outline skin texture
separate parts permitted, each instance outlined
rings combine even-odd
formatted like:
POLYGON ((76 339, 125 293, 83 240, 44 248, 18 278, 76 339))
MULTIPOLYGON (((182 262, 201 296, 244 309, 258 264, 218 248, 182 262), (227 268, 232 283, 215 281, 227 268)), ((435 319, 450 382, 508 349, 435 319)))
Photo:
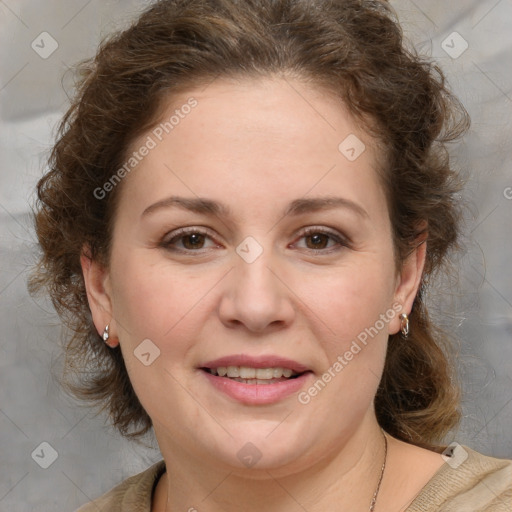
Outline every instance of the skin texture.
MULTIPOLYGON (((382 157, 375 144, 338 101, 325 93, 296 81, 272 78, 237 82, 218 79, 204 89, 196 89, 172 98, 161 118, 166 119, 192 96, 199 103, 124 179, 115 220, 111 262, 108 270, 82 256, 82 263, 93 319, 100 334, 108 322, 113 344, 120 344, 133 387, 151 419, 168 470, 157 486, 153 510, 248 511, 283 511, 368 510, 384 457, 383 439, 372 406, 382 372, 388 335, 399 330, 398 312, 308 404, 300 404, 295 394, 271 405, 246 405, 224 395, 210 385, 199 368, 206 361, 231 354, 277 355, 294 359, 312 369, 306 389, 344 354, 358 335, 398 304, 409 314, 418 287, 425 257, 426 243, 412 253, 399 273, 395 271, 391 229, 385 195, 376 170, 382 157), (229 206, 231 216, 195 213, 178 207, 162 207, 143 214, 148 207, 171 196, 212 199, 229 206), (360 206, 366 213, 359 215, 347 206, 284 216, 287 205, 297 199, 340 196, 360 206), (253 263, 247 263, 234 250, 248 235, 254 238, 264 251, 253 263), (350 162, 337 147, 351 133, 366 144, 366 151, 350 162), (145 367, 133 352, 147 338, 158 347, 161 355, 145 367), (256 465, 247 469, 236 454, 249 441, 263 454, 256 465), (188 227, 208 231, 206 238, 175 238, 177 228, 188 227), (317 227, 316 233, 327 230, 348 241, 344 246, 328 236, 303 235, 306 227, 317 227)), ((379 510, 398 510, 410 501, 442 463, 440 456, 389 437, 388 462, 378 501, 379 510)), ((153 133, 149 131, 133 144, 134 151, 153 133)))

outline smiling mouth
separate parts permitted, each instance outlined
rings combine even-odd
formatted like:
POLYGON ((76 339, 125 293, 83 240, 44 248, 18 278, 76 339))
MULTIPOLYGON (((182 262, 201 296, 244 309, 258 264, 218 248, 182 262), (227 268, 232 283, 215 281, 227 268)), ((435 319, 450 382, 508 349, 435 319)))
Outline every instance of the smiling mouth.
POLYGON ((230 366, 226 367, 209 368, 205 367, 200 369, 215 376, 232 380, 242 383, 253 385, 266 385, 295 379, 303 374, 308 372, 299 373, 287 368, 279 367, 255 368, 243 366, 230 366))

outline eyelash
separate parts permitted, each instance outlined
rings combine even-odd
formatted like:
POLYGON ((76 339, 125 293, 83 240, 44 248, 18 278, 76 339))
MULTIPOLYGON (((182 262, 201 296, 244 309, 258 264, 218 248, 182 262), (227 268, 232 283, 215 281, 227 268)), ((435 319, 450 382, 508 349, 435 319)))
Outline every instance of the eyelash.
POLYGON ((170 239, 166 239, 167 237, 162 241, 161 246, 168 250, 175 252, 179 252, 189 254, 193 252, 198 253, 204 252, 204 249, 193 250, 187 249, 180 249, 172 246, 172 243, 175 241, 194 234, 204 235, 210 238, 213 238, 210 232, 204 229, 195 228, 191 227, 192 228, 181 228, 177 230, 169 233, 173 235, 170 239))
POLYGON ((301 231, 299 238, 303 238, 315 234, 320 234, 329 236, 337 245, 336 247, 332 247, 325 249, 305 249, 314 254, 322 253, 327 254, 337 251, 343 248, 349 248, 350 246, 349 240, 341 235, 335 231, 329 229, 312 226, 301 231))
MULTIPOLYGON (((343 248, 350 248, 350 241, 336 232, 329 229, 312 226, 302 230, 299 235, 298 239, 317 234, 328 235, 338 246, 322 249, 311 249, 307 248, 303 249, 312 254, 330 254, 343 248)), ((192 227, 188 228, 181 228, 170 234, 174 235, 169 239, 164 239, 160 245, 167 250, 184 254, 198 253, 202 254, 209 248, 191 249, 181 249, 172 246, 174 242, 190 235, 197 234, 205 236, 213 239, 211 232, 205 229, 192 227)))

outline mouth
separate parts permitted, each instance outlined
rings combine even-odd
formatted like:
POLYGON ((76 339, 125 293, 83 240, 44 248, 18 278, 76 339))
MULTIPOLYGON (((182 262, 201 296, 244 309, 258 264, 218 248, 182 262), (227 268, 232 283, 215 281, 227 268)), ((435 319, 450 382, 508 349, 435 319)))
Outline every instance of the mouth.
POLYGON ((306 366, 295 361, 277 356, 265 356, 255 357, 243 355, 235 355, 218 359, 203 364, 197 368, 206 378, 206 382, 215 390, 220 391, 222 395, 241 403, 248 405, 266 405, 278 402, 297 392, 309 383, 313 371, 306 366))
POLYGON ((266 385, 298 378, 298 377, 307 372, 296 372, 290 368, 278 367, 273 367, 259 368, 244 366, 220 366, 215 368, 203 367, 200 369, 215 376, 226 378, 242 383, 252 385, 266 385))

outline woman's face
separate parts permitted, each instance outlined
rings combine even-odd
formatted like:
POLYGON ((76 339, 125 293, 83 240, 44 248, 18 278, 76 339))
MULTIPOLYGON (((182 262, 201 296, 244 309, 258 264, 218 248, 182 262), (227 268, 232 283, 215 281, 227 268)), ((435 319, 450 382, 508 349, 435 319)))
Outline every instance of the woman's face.
POLYGON ((400 308, 410 312, 423 259, 415 253, 399 275, 395 271, 391 229, 385 195, 376 171, 382 158, 368 134, 356 125, 345 109, 332 97, 292 80, 270 79, 237 83, 217 80, 203 90, 199 89, 174 97, 160 124, 142 136, 130 149, 137 152, 137 165, 124 177, 115 221, 110 270, 92 266, 105 288, 89 291, 94 318, 99 331, 109 322, 111 335, 118 338, 133 387, 153 422, 160 447, 222 466, 243 468, 258 460, 258 467, 293 471, 330 455, 358 430, 369 426, 374 418, 372 402, 382 374, 388 334, 398 332, 400 308), (258 378, 259 383, 235 381, 238 370, 243 378, 258 378), (229 377, 210 373, 207 367, 222 374, 231 366, 229 377), (301 375, 289 379, 289 369, 301 375))

